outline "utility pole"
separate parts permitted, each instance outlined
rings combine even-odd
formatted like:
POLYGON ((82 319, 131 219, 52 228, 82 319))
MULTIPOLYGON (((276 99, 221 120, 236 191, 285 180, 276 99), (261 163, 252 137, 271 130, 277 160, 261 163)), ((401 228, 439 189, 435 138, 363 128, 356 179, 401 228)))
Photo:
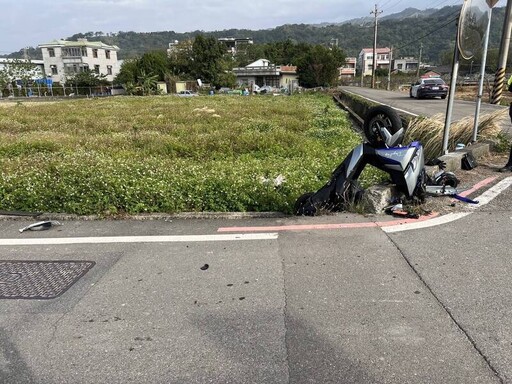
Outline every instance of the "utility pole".
POLYGON ((420 44, 419 57, 418 61, 417 72, 417 78, 421 77, 420 76, 420 67, 421 63, 422 55, 423 44, 421 42, 420 44))
POLYGON ((507 0, 507 4, 506 8, 500 47, 499 56, 499 61, 497 70, 495 74, 495 78, 491 98, 491 104, 497 104, 501 101, 502 95, 503 90, 505 82, 505 73, 510 42, 511 35, 512 19, 512 0, 507 0))
POLYGON ((391 48, 389 58, 388 78, 387 91, 391 90, 391 75, 393 59, 393 46, 391 46, 391 48))
POLYGON ((373 53, 372 74, 372 88, 375 88, 375 72, 377 64, 377 36, 378 20, 378 16, 384 11, 379 11, 376 3, 375 6, 374 10, 369 14, 374 14, 374 34, 373 53))

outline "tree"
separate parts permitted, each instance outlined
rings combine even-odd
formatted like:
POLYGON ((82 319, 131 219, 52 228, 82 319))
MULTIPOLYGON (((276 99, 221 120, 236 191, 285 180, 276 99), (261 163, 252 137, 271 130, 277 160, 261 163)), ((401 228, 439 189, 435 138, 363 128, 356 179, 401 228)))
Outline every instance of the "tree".
POLYGON ((157 80, 162 81, 164 80, 165 76, 170 70, 170 62, 166 52, 164 51, 152 51, 144 54, 138 61, 137 66, 139 76, 143 73, 151 73, 156 76, 157 76, 157 80))
POLYGON ((114 80, 114 84, 120 84, 124 85, 130 83, 137 83, 138 65, 138 59, 131 59, 129 60, 125 60, 121 66, 120 70, 114 80))
POLYGON ((29 95, 34 78, 39 78, 44 76, 30 60, 12 59, 1 71, 0 77, 5 84, 6 85, 15 83, 18 90, 18 96, 22 96, 22 90, 24 89, 28 96, 29 95))
POLYGON ((94 87, 102 85, 108 85, 109 81, 106 79, 106 75, 98 74, 95 72, 87 69, 74 75, 74 76, 67 78, 66 85, 73 87, 94 87))
POLYGON ((149 95, 157 93, 157 82, 169 79, 171 68, 171 63, 164 51, 153 51, 145 54, 139 59, 128 60, 123 63, 119 73, 114 80, 114 83, 123 85, 129 94, 149 95))
POLYGON ((150 72, 151 73, 146 73, 145 70, 142 70, 140 75, 138 79, 138 83, 141 87, 142 93, 143 96, 148 95, 155 94, 157 93, 157 89, 158 75, 156 75, 150 72))
POLYGON ((299 60, 297 64, 298 68, 299 83, 306 87, 331 86, 335 84, 338 74, 338 68, 344 63, 344 55, 342 51, 337 48, 329 48, 319 45, 311 46, 299 60))
POLYGON ((178 77, 189 77, 190 70, 190 66, 192 61, 192 52, 193 40, 188 39, 178 43, 170 53, 170 66, 171 74, 178 77))
POLYGON ((192 45, 192 55, 190 65, 190 74, 196 79, 200 79, 204 82, 214 85, 219 85, 219 76, 224 69, 222 63, 226 50, 223 44, 213 37, 206 37, 202 35, 198 35, 195 39, 192 45))

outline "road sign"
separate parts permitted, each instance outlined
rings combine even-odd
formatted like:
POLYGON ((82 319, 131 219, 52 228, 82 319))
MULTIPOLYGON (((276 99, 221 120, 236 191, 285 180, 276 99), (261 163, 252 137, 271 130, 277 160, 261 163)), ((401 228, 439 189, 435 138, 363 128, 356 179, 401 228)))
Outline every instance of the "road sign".
POLYGON ((487 3, 490 8, 492 8, 497 4, 499 0, 486 0, 487 3))

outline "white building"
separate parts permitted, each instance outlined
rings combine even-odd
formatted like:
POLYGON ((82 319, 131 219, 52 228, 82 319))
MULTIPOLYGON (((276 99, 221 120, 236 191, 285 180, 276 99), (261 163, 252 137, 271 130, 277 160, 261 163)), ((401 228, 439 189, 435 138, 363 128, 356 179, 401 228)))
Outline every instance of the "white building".
MULTIPOLYGON (((363 48, 359 54, 358 59, 358 67, 361 68, 364 76, 368 76, 372 75, 373 63, 373 48, 363 48)), ((387 48, 376 48, 376 68, 389 68, 390 62, 390 55, 391 49, 386 47, 387 48)))
POLYGON ((249 86, 256 85, 261 87, 266 85, 278 88, 283 87, 288 88, 291 86, 296 86, 298 82, 297 66, 283 65, 278 66, 271 64, 269 60, 264 59, 260 59, 244 67, 233 68, 233 72, 237 78, 237 82, 241 85, 247 85, 249 86))
POLYGON ((405 57, 393 60, 393 64, 392 69, 397 71, 409 73, 407 72, 416 72, 418 69, 418 60, 413 57, 405 57))
POLYGON ((65 83, 66 78, 88 69, 102 75, 106 75, 106 79, 111 82, 120 70, 120 63, 117 58, 117 53, 120 47, 108 45, 98 41, 93 42, 86 39, 78 39, 78 41, 55 40, 38 46, 42 51, 45 73, 49 77, 55 82, 65 83))
POLYGON ((228 52, 232 54, 233 55, 235 55, 238 51, 247 49, 247 46, 253 44, 253 40, 250 38, 237 38, 227 37, 225 38, 218 38, 218 41, 226 45, 228 52))

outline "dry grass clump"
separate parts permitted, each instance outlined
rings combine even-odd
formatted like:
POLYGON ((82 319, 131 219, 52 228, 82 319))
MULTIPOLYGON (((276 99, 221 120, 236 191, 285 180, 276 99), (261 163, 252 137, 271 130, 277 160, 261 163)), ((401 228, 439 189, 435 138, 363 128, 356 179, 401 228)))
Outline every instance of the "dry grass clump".
MULTIPOLYGON (((420 141, 424 148, 426 158, 434 158, 442 155, 445 119, 443 114, 439 114, 429 118, 420 117, 411 121, 406 131, 404 142, 416 141, 420 141)), ((481 115, 478 130, 478 140, 494 140, 502 130, 501 123, 508 113, 507 109, 487 114, 481 115)), ((456 145, 460 143, 468 145, 472 140, 474 121, 474 117, 468 117, 453 123, 450 128, 450 134, 448 144, 448 150, 454 150, 456 145)))

